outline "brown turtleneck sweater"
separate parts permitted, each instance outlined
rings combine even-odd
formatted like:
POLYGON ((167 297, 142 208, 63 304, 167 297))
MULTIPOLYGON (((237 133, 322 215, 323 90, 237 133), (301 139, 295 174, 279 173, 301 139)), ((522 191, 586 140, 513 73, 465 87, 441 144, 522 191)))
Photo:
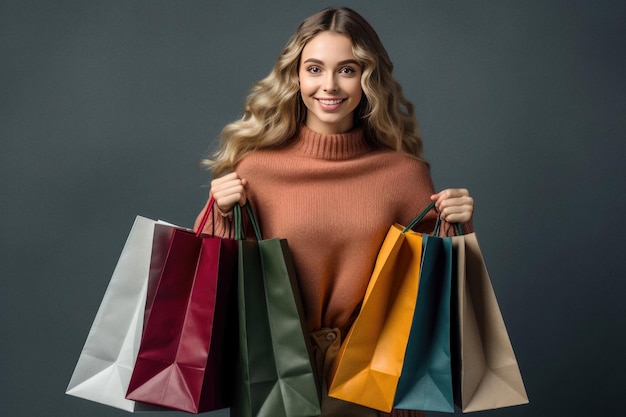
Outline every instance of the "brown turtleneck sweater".
MULTIPOLYGON (((428 205, 434 190, 427 165, 401 153, 384 149, 372 149, 365 140, 362 128, 343 134, 320 134, 303 126, 298 135, 285 148, 256 151, 245 156, 235 170, 242 178, 248 179, 247 195, 257 214, 264 238, 286 238, 293 254, 309 331, 337 327, 344 333, 357 315, 381 244, 390 226, 395 223, 405 225, 428 205)), ((434 210, 415 230, 432 233, 436 215, 434 210)), ((224 225, 215 224, 216 235, 226 236, 224 225)), ((213 226, 209 224, 204 228, 207 233, 212 232, 213 226)))

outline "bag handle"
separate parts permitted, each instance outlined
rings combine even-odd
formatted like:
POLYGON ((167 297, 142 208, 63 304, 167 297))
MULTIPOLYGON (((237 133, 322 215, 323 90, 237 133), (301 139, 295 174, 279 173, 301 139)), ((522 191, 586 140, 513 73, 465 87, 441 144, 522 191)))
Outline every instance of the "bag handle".
POLYGON ((204 214, 197 231, 196 232, 196 237, 200 237, 202 234, 205 226, 208 220, 209 215, 210 215, 213 210, 214 205, 215 201, 213 197, 214 196, 211 196, 208 203, 207 208, 204 214))
POLYGON ((403 229, 402 233, 405 233, 412 229, 434 208, 435 208, 435 202, 432 202, 416 217, 403 229))
MULTIPOLYGON (((412 229, 435 207, 435 202, 432 202, 416 217, 403 229, 402 233, 405 233, 412 229)), ((434 231, 433 232, 433 236, 438 236, 440 232, 441 224, 441 219, 438 215, 437 218, 434 231)), ((454 233, 458 236, 463 235, 463 231, 461 225, 458 223, 453 223, 454 233)))
MULTIPOLYGON (((244 240, 242 214, 242 208, 240 204, 236 204, 233 208, 234 212, 235 224, 235 238, 238 240, 244 240)), ((255 214, 253 209, 248 201, 244 206, 254 230, 255 236, 258 241, 262 240, 262 236, 258 222, 255 214)))
MULTIPOLYGON (((456 236, 460 236, 464 234, 462 227, 459 223, 452 223, 453 228, 455 237, 456 236)), ((442 221, 440 217, 437 217, 435 228, 433 232, 433 236, 439 236, 442 221)))

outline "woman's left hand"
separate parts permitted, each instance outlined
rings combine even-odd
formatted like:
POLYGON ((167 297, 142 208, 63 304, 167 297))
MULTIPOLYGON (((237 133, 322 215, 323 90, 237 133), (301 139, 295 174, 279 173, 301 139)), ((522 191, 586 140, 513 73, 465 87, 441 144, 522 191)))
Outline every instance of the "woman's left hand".
POLYGON ((437 209, 442 220, 444 220, 449 223, 467 223, 472 217, 474 206, 474 201, 467 189, 447 189, 431 196, 431 200, 435 202, 435 206, 437 209))

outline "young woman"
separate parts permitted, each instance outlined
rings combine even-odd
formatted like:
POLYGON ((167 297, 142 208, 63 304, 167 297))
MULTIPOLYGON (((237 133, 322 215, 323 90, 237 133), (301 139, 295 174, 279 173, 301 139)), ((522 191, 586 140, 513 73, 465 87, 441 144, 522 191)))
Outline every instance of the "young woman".
MULTIPOLYGON (((282 51, 270 74, 253 86, 245 104, 243 117, 223 128, 221 147, 207 164, 212 168, 211 192, 221 219, 208 226, 205 231, 223 235, 229 234, 232 206, 250 201, 258 215, 265 238, 278 237, 287 239, 294 258, 305 310, 305 317, 315 349, 315 359, 324 396, 322 406, 323 416, 378 416, 377 411, 326 396, 328 372, 342 340, 358 313, 379 248, 391 224, 406 224, 434 200, 437 208, 416 228, 423 232, 432 232, 436 216, 440 215, 445 225, 460 223, 470 231, 473 201, 465 189, 449 189, 435 193, 427 164, 422 157, 422 144, 412 106, 392 76, 392 64, 374 29, 358 13, 346 8, 328 8, 304 20, 282 51)), ((421 412, 394 410, 394 414, 421 416, 421 412)))

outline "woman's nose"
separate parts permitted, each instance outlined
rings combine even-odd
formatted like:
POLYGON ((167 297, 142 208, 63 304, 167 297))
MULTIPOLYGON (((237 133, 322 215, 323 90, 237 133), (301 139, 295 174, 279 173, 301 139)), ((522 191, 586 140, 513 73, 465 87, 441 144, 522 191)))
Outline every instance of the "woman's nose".
POLYGON ((337 84, 335 74, 331 73, 327 73, 329 74, 325 77, 324 86, 324 91, 329 92, 333 92, 337 91, 337 84))

